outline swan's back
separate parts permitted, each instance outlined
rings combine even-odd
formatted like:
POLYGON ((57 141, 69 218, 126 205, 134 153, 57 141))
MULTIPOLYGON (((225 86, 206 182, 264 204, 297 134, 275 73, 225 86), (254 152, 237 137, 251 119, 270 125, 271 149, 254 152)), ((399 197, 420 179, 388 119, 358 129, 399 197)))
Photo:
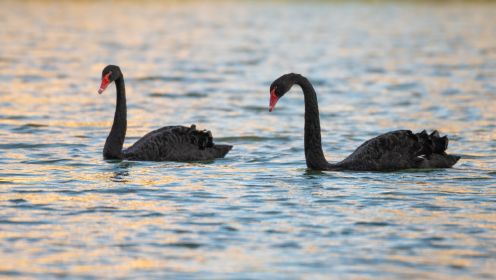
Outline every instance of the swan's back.
POLYGON ((165 161, 191 161, 210 160, 223 157, 231 150, 232 146, 228 145, 214 145, 211 131, 197 130, 195 124, 190 127, 180 126, 168 126, 153 131, 147 134, 127 149, 123 151, 124 158, 132 160, 165 161))
POLYGON ((399 130, 386 133, 371 139, 365 142, 360 146, 349 156, 341 162, 336 165, 342 168, 353 170, 361 170, 382 171, 406 169, 421 168, 447 168, 452 166, 458 161, 460 157, 446 154, 446 150, 448 146, 448 136, 440 137, 437 131, 432 132, 429 136, 425 131, 415 134, 408 130, 399 130))

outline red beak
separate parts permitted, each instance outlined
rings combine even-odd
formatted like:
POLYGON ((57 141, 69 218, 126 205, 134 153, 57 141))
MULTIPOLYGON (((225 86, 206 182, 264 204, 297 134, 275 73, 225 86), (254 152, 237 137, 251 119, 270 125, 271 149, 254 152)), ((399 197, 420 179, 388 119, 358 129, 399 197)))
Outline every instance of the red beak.
POLYGON ((100 94, 107 88, 110 83, 110 78, 109 78, 112 73, 113 72, 109 72, 109 73, 105 75, 102 79, 100 87, 98 91, 99 95, 100 94))
POLYGON ((276 88, 273 88, 270 92, 270 99, 269 108, 269 112, 272 112, 275 107, 276 103, 278 102, 279 98, 275 93, 276 88))

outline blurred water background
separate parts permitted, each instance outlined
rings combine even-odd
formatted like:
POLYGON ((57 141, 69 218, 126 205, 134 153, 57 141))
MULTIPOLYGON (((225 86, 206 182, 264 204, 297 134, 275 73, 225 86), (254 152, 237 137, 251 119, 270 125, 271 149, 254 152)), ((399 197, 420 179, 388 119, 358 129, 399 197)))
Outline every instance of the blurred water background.
POLYGON ((0 14, 0 277, 138 278, 265 279, 401 279, 494 279, 496 263, 496 3, 454 3, 270 2, 185 2, 1 1, 0 14), (302 73, 312 81, 318 93, 323 131, 324 150, 330 162, 342 159, 368 138, 394 129, 437 129, 450 136, 450 152, 463 156, 455 168, 420 172, 314 172, 306 170, 303 149, 303 96, 296 86, 278 105, 274 113, 268 113, 269 85, 274 79, 288 72, 302 73), (115 103, 114 85, 101 96, 97 94, 102 68, 109 63, 120 65, 126 80, 128 100, 127 146, 149 131, 166 125, 193 125, 212 130, 216 142, 236 145, 226 158, 208 163, 103 161, 101 151, 112 122, 115 103))

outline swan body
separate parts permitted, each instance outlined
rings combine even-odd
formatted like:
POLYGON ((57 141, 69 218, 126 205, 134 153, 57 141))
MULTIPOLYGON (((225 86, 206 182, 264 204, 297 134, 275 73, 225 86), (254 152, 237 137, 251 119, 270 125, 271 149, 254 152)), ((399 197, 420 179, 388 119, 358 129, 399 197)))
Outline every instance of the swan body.
POLYGON ((113 124, 104 146, 103 155, 104 159, 125 159, 143 161, 189 161, 210 160, 224 157, 233 147, 229 145, 217 145, 213 143, 213 138, 210 131, 202 130, 197 130, 195 124, 189 127, 181 126, 166 126, 148 133, 127 149, 122 150, 127 128, 127 114, 125 88, 123 75, 119 67, 114 65, 108 65, 102 72, 102 82, 99 91, 100 95, 112 81, 116 83, 117 95, 116 109, 113 124))
POLYGON ((425 130, 419 133, 414 133, 409 130, 397 130, 380 135, 365 142, 361 145, 350 155, 343 160, 334 164, 327 162, 323 153, 321 143, 321 135, 319 114, 317 98, 314 88, 306 78, 298 74, 291 73, 282 76, 273 82, 270 88, 270 98, 269 111, 273 110, 278 100, 296 84, 300 85, 304 93, 305 107, 305 129, 304 139, 306 163, 308 168, 316 170, 345 170, 368 171, 390 171, 406 169, 419 169, 448 168, 453 166, 461 157, 453 155, 447 155, 446 150, 449 142, 447 136, 440 137, 437 130, 428 135, 425 130))
POLYGON ((195 124, 190 127, 180 126, 169 126, 160 128, 149 133, 140 139, 130 147, 122 151, 124 158, 131 160, 166 161, 188 161, 209 160, 225 156, 233 146, 226 145, 215 145, 212 141, 213 139, 210 131, 203 131, 197 130, 195 124))
POLYGON ((408 130, 397 130, 380 135, 365 142, 360 146, 350 155, 342 161, 336 164, 329 166, 329 169, 342 169, 366 171, 385 171, 406 169, 439 168, 447 168, 453 166, 460 157, 446 154, 445 152, 449 139, 445 136, 440 138, 437 130, 428 135, 425 130, 420 133, 415 134, 408 130))

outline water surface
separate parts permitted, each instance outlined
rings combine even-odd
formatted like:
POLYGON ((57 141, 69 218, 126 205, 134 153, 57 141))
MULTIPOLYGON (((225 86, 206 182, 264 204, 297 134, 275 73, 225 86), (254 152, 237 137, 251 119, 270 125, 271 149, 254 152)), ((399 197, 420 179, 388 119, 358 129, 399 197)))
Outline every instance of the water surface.
POLYGON ((419 5, 320 3, 198 3, 176 4, 128 2, 5 2, 0 5, 0 277, 138 278, 267 279, 372 279, 442 279, 495 278, 496 256, 496 33, 494 4, 419 5), (450 151, 463 157, 454 169, 384 173, 362 172, 314 172, 306 170, 303 152, 303 98, 297 87, 285 96, 273 113, 268 113, 269 84, 277 77, 289 72, 304 73, 314 84, 319 97, 325 154, 330 161, 341 160, 365 140, 391 130, 408 128, 415 131, 437 129, 450 136, 450 151), (192 124, 212 130, 217 143, 229 143, 235 146, 225 159, 204 163, 104 161, 100 153, 111 125, 116 97, 112 86, 100 97, 97 93, 102 68, 109 63, 121 65, 126 81, 128 100, 128 123, 127 146, 149 131, 165 125, 192 124))

